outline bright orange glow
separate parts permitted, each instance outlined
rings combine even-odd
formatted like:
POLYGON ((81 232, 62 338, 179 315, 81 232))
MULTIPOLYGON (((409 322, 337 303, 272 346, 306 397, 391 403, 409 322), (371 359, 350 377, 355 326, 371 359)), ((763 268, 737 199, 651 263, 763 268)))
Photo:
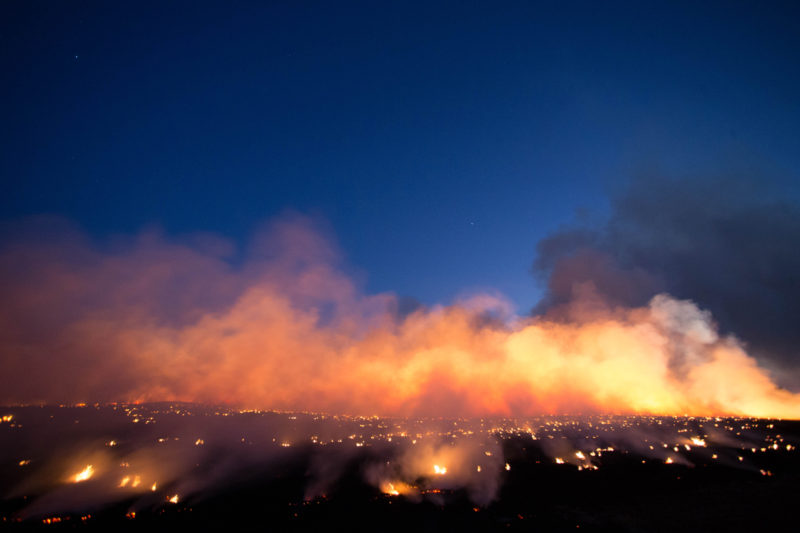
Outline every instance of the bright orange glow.
POLYGON ((433 465, 433 470, 435 474, 440 475, 445 475, 447 472, 447 468, 443 466, 435 465, 433 465))
POLYGON ((93 476, 94 472, 94 468, 92 464, 88 465, 82 470, 76 474, 71 478, 73 482, 77 483, 85 481, 89 479, 93 476))
POLYGON ((168 502, 172 503, 173 504, 177 504, 179 500, 179 498, 178 494, 176 494, 169 497, 168 498, 168 502))
POLYGON ((659 295, 640 308, 614 308, 587 290, 576 290, 574 300, 559 316, 514 316, 510 303, 496 295, 476 295, 447 306, 422 307, 408 314, 399 313, 398 299, 392 294, 363 295, 338 265, 338 253, 304 220, 281 221, 254 242, 253 259, 237 269, 204 248, 171 243, 148 233, 132 249, 117 256, 98 251, 82 241, 59 244, 59 248, 13 249, 0 258, 28 277, 4 286, 5 313, 0 317, 0 330, 8 334, 0 349, 0 388, 7 397, 52 399, 119 396, 118 400, 145 401, 181 400, 279 409, 310 410, 355 414, 454 416, 514 416, 603 412, 672 415, 735 415, 800 419, 800 396, 779 388, 734 337, 720 337, 711 316, 693 303, 659 295), (59 379, 40 358, 19 358, 18 353, 52 353, 57 350, 64 366, 73 361, 88 373, 73 380, 59 379), (51 256, 44 267, 24 268, 25 261, 51 256), (163 306, 164 294, 174 294, 173 286, 180 286, 180 299, 163 306), (26 336, 16 331, 47 331, 59 325, 52 335, 26 336), (30 302, 45 302, 40 310, 30 302), (86 365, 93 358, 103 364, 86 365))
POLYGON ((395 481, 389 482, 387 481, 380 484, 380 490, 385 494, 392 496, 398 496, 402 494, 408 494, 416 490, 410 485, 401 481, 395 481))

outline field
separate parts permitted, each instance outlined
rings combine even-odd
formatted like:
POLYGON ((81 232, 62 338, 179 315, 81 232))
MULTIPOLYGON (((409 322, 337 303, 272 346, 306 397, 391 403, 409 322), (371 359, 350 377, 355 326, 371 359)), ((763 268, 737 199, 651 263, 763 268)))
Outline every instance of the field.
POLYGON ((523 419, 413 419, 341 416, 316 413, 245 411, 210 406, 165 403, 64 406, 11 406, 0 409, 0 524, 7 530, 170 531, 177 529, 247 531, 576 531, 763 531, 791 519, 800 490, 800 422, 756 419, 628 416, 552 416, 523 419))

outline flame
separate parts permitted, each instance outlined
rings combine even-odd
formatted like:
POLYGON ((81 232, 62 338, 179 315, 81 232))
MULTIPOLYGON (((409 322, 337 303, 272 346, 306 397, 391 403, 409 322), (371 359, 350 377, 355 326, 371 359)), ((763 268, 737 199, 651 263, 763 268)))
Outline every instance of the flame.
POLYGON ((154 492, 157 490, 157 483, 156 484, 155 482, 151 485, 150 490, 154 492))
POLYGON ((124 476, 121 480, 119 485, 117 486, 122 487, 126 487, 130 481, 130 477, 128 476, 124 476))
POLYGON ((381 490, 385 493, 387 494, 396 496, 400 494, 393 483, 387 483, 384 485, 382 485, 381 490))
POLYGON ((693 437, 692 436, 691 441, 695 446, 704 447, 706 446, 706 441, 698 437, 693 437))
POLYGON ((408 484, 401 481, 385 481, 380 484, 380 489, 384 494, 392 496, 398 496, 402 494, 408 494, 414 491, 416 489, 414 487, 408 484))
POLYGON ((166 498, 169 503, 176 504, 179 502, 179 495, 177 494, 175 494, 170 497, 166 498))
POLYGON ((447 468, 443 466, 440 466, 435 464, 434 466, 433 464, 433 470, 435 474, 440 475, 445 475, 447 472, 447 468))
POLYGON ((77 483, 85 481, 91 478, 94 473, 94 469, 93 465, 89 464, 82 470, 76 474, 71 478, 74 483, 77 483))

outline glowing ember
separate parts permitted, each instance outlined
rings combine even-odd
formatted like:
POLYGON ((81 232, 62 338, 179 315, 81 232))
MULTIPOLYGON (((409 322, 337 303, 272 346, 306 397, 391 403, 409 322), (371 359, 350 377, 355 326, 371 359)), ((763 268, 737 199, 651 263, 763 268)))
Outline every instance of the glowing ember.
POLYGON ((154 492, 157 490, 157 483, 154 482, 151 487, 150 490, 154 492))
POLYGON ((580 451, 577 451, 575 454, 576 457, 581 460, 585 460, 586 458, 584 454, 580 451))
POLYGON ((73 476, 72 476, 71 480, 76 483, 82 482, 88 480, 93 476, 94 472, 94 468, 91 464, 86 466, 83 470, 73 476))
POLYGON ((131 487, 135 488, 139 486, 141 483, 141 481, 140 476, 136 475, 133 480, 131 484, 131 487))
POLYGON ((564 460, 561 458, 557 458, 559 457, 555 458, 555 462, 558 464, 564 464, 564 460))
POLYGON ((180 495, 176 494, 169 497, 168 498, 168 502, 172 503, 173 504, 177 504, 179 500, 179 496, 180 495))
POLYGON ((129 484, 130 480, 130 477, 128 476, 124 476, 120 482, 119 487, 125 487, 129 484))
POLYGON ((706 441, 697 437, 692 437, 691 440, 694 445, 702 447, 706 446, 706 441))
POLYGON ((669 457, 665 460, 665 464, 673 464, 673 459, 670 457, 669 457))
POLYGON ((505 463, 505 469, 506 471, 510 471, 511 469, 511 467, 509 463, 505 463))
POLYGON ((434 473, 439 475, 443 475, 447 473, 447 468, 442 466, 436 465, 433 466, 434 473))

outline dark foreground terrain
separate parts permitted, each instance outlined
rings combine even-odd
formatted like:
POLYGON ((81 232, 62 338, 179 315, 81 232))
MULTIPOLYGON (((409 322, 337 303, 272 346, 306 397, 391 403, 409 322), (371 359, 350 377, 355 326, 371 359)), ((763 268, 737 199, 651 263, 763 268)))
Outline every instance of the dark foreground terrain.
POLYGON ((1 408, 0 437, 0 528, 11 531, 172 531, 181 530, 270 531, 762 531, 800 524, 797 511, 800 494, 800 422, 722 418, 624 417, 549 417, 508 420, 419 420, 329 416, 316 414, 239 411, 185 404, 123 405, 1 408))

